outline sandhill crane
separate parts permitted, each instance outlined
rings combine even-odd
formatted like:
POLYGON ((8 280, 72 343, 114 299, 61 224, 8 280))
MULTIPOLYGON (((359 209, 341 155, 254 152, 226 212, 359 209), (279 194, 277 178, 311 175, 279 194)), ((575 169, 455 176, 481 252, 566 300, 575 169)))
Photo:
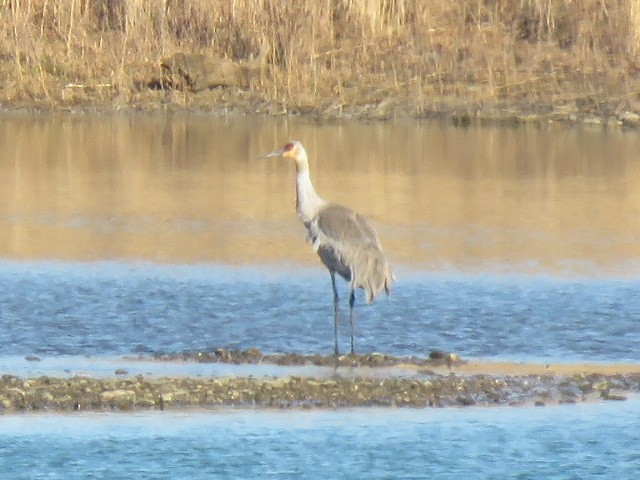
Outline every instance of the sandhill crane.
POLYGON ((371 303, 383 289, 389 294, 394 278, 377 233, 367 220, 359 214, 343 206, 326 202, 318 196, 311 181, 307 153, 300 142, 292 141, 279 150, 264 155, 264 157, 280 156, 294 160, 296 167, 296 210, 299 218, 307 229, 309 241, 330 273, 334 298, 334 322, 335 356, 339 357, 338 336, 338 309, 339 299, 335 277, 336 272, 349 283, 351 291, 349 300, 351 335, 351 354, 355 354, 354 341, 354 316, 355 290, 361 287, 365 292, 366 303, 371 303))

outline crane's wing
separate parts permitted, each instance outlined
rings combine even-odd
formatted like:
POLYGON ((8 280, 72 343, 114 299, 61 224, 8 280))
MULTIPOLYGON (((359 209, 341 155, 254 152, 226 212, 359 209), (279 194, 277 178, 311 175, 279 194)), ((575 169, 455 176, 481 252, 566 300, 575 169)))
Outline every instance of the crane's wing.
POLYGON ((389 293, 394 280, 390 267, 384 254, 377 233, 365 218, 344 206, 330 204, 321 209, 308 227, 310 239, 324 264, 332 271, 338 272, 342 277, 351 282, 352 288, 361 288, 365 290, 367 303, 371 302, 383 289, 389 293))
POLYGON ((340 205, 329 204, 318 212, 315 223, 321 234, 331 241, 345 246, 354 248, 368 244, 381 248, 379 238, 376 231, 366 219, 352 210, 340 205))

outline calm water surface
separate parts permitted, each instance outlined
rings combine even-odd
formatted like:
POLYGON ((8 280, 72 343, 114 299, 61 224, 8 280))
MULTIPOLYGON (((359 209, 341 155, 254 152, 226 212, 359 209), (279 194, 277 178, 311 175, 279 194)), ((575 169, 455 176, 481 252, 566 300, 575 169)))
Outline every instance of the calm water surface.
POLYGON ((295 137, 308 147, 316 188, 323 198, 346 204, 372 218, 393 261, 428 272, 451 269, 470 271, 517 271, 531 273, 636 275, 640 251, 640 137, 637 132, 550 126, 460 128, 413 121, 374 123, 346 122, 323 125, 299 119, 216 119, 205 116, 4 116, 0 125, 0 256, 19 259, 110 260, 116 259, 179 263, 189 262, 258 264, 287 262, 317 266, 294 212, 294 170, 289 161, 257 158, 295 137))

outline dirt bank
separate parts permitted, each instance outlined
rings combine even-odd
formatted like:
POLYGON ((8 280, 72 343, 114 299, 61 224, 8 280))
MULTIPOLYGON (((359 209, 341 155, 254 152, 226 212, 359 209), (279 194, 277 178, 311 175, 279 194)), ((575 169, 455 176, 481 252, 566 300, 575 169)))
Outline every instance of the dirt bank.
MULTIPOLYGON (((58 111, 108 114, 132 112, 154 113, 167 111, 211 115, 216 117, 246 115, 280 116, 285 115, 308 117, 321 121, 347 119, 384 121, 401 118, 444 120, 455 126, 464 127, 479 124, 525 124, 558 123, 632 129, 640 129, 640 99, 636 103, 634 93, 611 92, 616 105, 594 108, 591 100, 583 102, 575 101, 557 103, 551 100, 530 100, 520 103, 512 103, 507 101, 479 100, 467 95, 431 98, 428 104, 417 103, 414 96, 382 86, 375 98, 363 90, 354 90, 349 100, 327 97, 302 101, 295 93, 290 100, 278 101, 259 91, 242 89, 232 86, 208 88, 202 91, 137 88, 123 95, 118 88, 109 88, 105 91, 81 84, 50 86, 61 93, 59 97, 39 97, 20 94, 0 99, 0 108, 6 111, 26 111, 31 112, 58 111), (618 97, 625 97, 625 102, 615 102, 618 97)), ((157 82, 155 76, 148 81, 157 82)))

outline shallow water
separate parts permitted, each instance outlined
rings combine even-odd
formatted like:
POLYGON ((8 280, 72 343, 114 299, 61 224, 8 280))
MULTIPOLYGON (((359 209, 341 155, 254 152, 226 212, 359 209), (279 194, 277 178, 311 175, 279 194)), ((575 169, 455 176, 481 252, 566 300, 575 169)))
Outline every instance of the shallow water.
MULTIPOLYGON (((453 128, 447 125, 413 121, 382 123, 340 122, 321 125, 305 119, 213 118, 201 115, 114 116, 10 114, 0 122, 0 176, 0 259, 0 357, 9 360, 27 355, 112 357, 140 353, 256 347, 266 352, 328 353, 332 343, 329 277, 308 245, 294 212, 293 168, 283 160, 261 160, 257 157, 292 138, 302 139, 310 153, 313 175, 321 195, 359 209, 376 223, 399 280, 390 301, 382 299, 372 306, 357 305, 357 345, 360 352, 380 351, 396 355, 425 355, 432 349, 455 351, 464 356, 534 360, 639 361, 640 277, 640 137, 629 131, 547 126, 453 128)), ((349 294, 341 283, 342 299, 349 294)))
POLYGON ((409 410, 381 409, 331 411, 223 411, 194 413, 97 414, 0 416, 0 476, 14 479, 123 479, 127 478, 180 479, 241 478, 352 479, 356 478, 525 479, 583 479, 602 478, 635 479, 640 468, 640 453, 637 446, 640 441, 640 401, 636 399, 624 403, 592 404, 538 408, 490 408, 409 410))
MULTIPOLYGON (((382 124, 347 122, 320 125, 304 119, 215 119, 205 116, 175 115, 158 116, 30 115, 12 114, 0 121, 0 374, 113 376, 116 368, 151 376, 291 373, 290 369, 128 361, 123 355, 256 347, 266 352, 330 353, 333 345, 329 278, 314 256, 294 215, 292 166, 277 160, 261 161, 256 158, 295 137, 307 145, 319 194, 364 212, 376 224, 399 279, 391 298, 365 307, 358 296, 356 344, 359 351, 422 356, 437 348, 464 356, 531 361, 640 361, 640 189, 640 138, 635 132, 550 126, 455 128, 440 124, 403 121, 382 124)), ((535 408, 260 412, 248 410, 183 413, 37 415, 0 415, 0 477, 16 479, 144 478, 191 479, 243 477, 314 478, 636 478, 640 467, 640 399, 623 402, 535 408)), ((342 349, 347 349, 347 331, 342 325, 342 349)))
MULTIPOLYGON (((267 353, 291 352, 306 353, 331 353, 333 344, 332 303, 328 274, 318 269, 276 267, 265 272, 256 267, 196 266, 164 266, 148 264, 113 263, 7 262, 0 263, 0 328, 3 333, 0 345, 2 356, 55 356, 66 355, 115 356, 215 349, 220 346, 241 349, 256 347, 267 353)), ((573 361, 640 361, 640 328, 640 279, 559 279, 555 277, 416 273, 404 272, 391 299, 382 299, 367 307, 358 296, 356 344, 360 352, 382 351, 388 354, 427 356, 432 349, 454 351, 463 356, 522 360, 573 361)), ((348 322, 343 322, 342 349, 347 349, 348 322)), ((345 319, 349 316, 346 304, 340 314, 345 319)))
MULTIPOLYGON (((240 376, 267 377, 297 375, 295 376, 330 377, 335 371, 332 367, 304 366, 280 366, 269 364, 245 364, 201 363, 190 361, 161 361, 128 357, 100 356, 83 356, 58 355, 41 357, 0 356, 0 371, 26 378, 45 376, 60 378, 85 377, 100 378, 111 378, 115 375, 126 378, 139 375, 149 378, 158 377, 229 377, 240 376)), ((375 375, 374 369, 351 369, 354 375, 358 372, 366 372, 375 375)), ((402 372, 398 371, 397 375, 417 375, 417 372, 402 372)), ((393 374, 393 370, 385 369, 384 373, 380 372, 379 375, 393 374)), ((346 368, 342 375, 348 375, 350 371, 346 368)))
MULTIPOLYGON (((431 349, 453 350, 464 356, 516 359, 638 361, 640 262, 640 136, 628 131, 546 126, 456 128, 436 123, 405 121, 383 123, 341 122, 320 125, 306 119, 214 118, 202 115, 4 115, 0 125, 0 178, 0 296, 0 357, 41 356, 120 356, 125 354, 256 347, 266 352, 328 353, 331 348, 331 297, 328 276, 307 243, 294 211, 293 165, 278 159, 260 160, 259 155, 297 137, 309 148, 313 175, 321 195, 359 209, 376 224, 399 279, 390 301, 357 307, 357 344, 360 352, 379 351, 396 355, 426 355, 431 349)), ((349 294, 341 283, 343 300, 349 294)))

